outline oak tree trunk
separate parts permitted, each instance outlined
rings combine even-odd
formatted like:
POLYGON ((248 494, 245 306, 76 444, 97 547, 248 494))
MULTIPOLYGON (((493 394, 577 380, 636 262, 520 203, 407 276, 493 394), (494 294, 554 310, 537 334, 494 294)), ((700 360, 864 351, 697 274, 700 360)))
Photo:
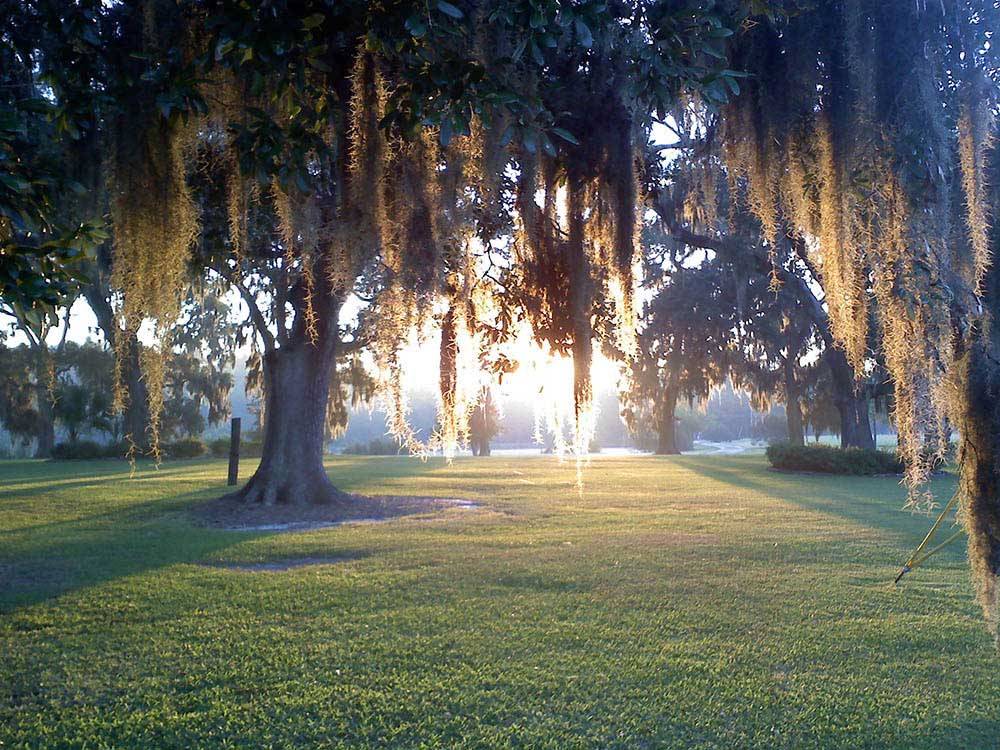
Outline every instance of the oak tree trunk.
POLYGON ((122 428, 123 437, 135 445, 138 451, 147 452, 150 446, 150 434, 149 393, 142 375, 140 361, 141 345, 135 332, 124 332, 119 329, 109 298, 109 292, 99 268, 93 283, 85 286, 83 292, 88 304, 93 311, 106 341, 117 357, 119 353, 115 338, 124 335, 129 338, 122 350, 124 354, 121 364, 123 396, 125 401, 122 428))
POLYGON ((834 401, 840 417, 841 448, 852 448, 875 449, 875 442, 872 432, 869 415, 869 400, 863 393, 859 393, 853 370, 842 351, 838 349, 828 349, 824 355, 831 371, 834 393, 834 401))
POLYGON ((49 353, 48 347, 34 349, 35 360, 34 367, 36 406, 38 418, 38 427, 36 435, 35 458, 51 458, 56 443, 55 431, 54 393, 50 389, 56 385, 50 381, 53 376, 51 368, 52 364, 49 353))
POLYGON ((657 455, 680 455, 676 435, 676 419, 675 415, 677 400, 677 391, 669 386, 664 392, 663 400, 660 406, 660 416, 658 431, 657 455))
POLYGON ((35 450, 35 458, 48 458, 52 456, 55 445, 55 427, 53 411, 51 405, 48 401, 48 394, 44 391, 40 396, 38 410, 40 421, 35 450))
POLYGON ((334 343, 321 336, 313 343, 307 336, 265 353, 263 360, 264 390, 264 431, 261 462, 249 483, 234 495, 247 503, 276 504, 319 504, 345 502, 349 497, 334 487, 326 473, 323 462, 326 433, 326 417, 335 353, 334 343))
POLYGON ((973 330, 969 348, 960 352, 959 369, 960 393, 956 411, 959 418, 959 462, 962 515, 968 534, 968 554, 978 598, 992 633, 997 637, 1000 612, 998 597, 998 576, 1000 572, 1000 272, 994 264, 987 276, 984 299, 992 319, 986 324, 977 324, 973 330))
POLYGON ((478 436, 470 439, 471 447, 474 456, 480 456, 485 457, 490 456, 491 452, 490 441, 489 437, 478 436))
POLYGON ((150 445, 150 428, 149 393, 142 375, 140 360, 140 352, 141 346, 135 333, 129 335, 124 362, 123 384, 125 403, 122 430, 125 439, 133 444, 141 452, 148 452, 150 445))
POLYGON ((785 364, 786 423, 787 423, 788 440, 790 444, 800 446, 805 445, 805 437, 799 390, 794 371, 794 362, 788 357, 785 364))

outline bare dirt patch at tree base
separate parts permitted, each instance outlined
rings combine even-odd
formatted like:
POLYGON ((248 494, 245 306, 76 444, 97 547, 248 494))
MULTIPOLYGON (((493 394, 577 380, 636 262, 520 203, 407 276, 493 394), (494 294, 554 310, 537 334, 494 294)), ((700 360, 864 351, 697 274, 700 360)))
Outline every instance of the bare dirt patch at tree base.
POLYGON ((194 509, 194 517, 201 525, 228 530, 251 531, 301 531, 354 523, 378 522, 409 515, 437 512, 449 509, 472 509, 479 506, 466 500, 447 498, 425 497, 348 495, 345 502, 326 504, 287 504, 265 505, 246 502, 227 496, 210 501, 194 509))

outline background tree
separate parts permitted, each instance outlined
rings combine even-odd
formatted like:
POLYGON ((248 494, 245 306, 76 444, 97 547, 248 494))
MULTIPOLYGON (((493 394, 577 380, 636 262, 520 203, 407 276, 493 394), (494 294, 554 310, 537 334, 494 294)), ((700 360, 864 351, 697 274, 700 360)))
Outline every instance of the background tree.
POLYGON ((34 370, 32 357, 25 346, 13 348, 4 347, 0 361, 0 420, 7 431, 22 441, 25 447, 38 440, 47 432, 48 427, 41 414, 38 401, 38 390, 34 381, 36 375, 34 370))
POLYGON ((86 429, 104 434, 116 446, 121 446, 125 438, 125 433, 122 416, 116 413, 113 407, 114 371, 115 366, 113 353, 110 347, 88 342, 81 345, 68 342, 63 356, 71 370, 73 381, 83 388, 88 395, 86 405, 86 429))
POLYGON ((797 445, 805 445, 803 402, 815 389, 818 374, 823 365, 819 356, 823 349, 823 341, 811 312, 793 291, 784 285, 776 288, 769 281, 769 275, 758 274, 740 279, 746 286, 739 309, 740 323, 734 346, 737 351, 734 355, 731 375, 735 385, 744 389, 752 395, 756 410, 766 412, 775 401, 784 404, 788 442, 797 445))
POLYGON ((786 231, 798 244, 812 246, 834 332, 854 370, 864 373, 869 337, 869 289, 873 292, 885 361, 894 383, 894 414, 914 504, 932 501, 920 488, 945 447, 948 422, 961 432, 961 514, 969 533, 969 553, 980 601, 994 632, 998 616, 997 576, 1000 571, 1000 458, 996 332, 990 321, 1000 308, 989 221, 997 197, 987 178, 997 159, 991 149, 997 91, 996 51, 991 41, 1000 13, 994 3, 955 1, 934 4, 820 3, 811 11, 768 20, 732 40, 731 64, 752 74, 739 97, 722 113, 721 149, 731 173, 746 179, 748 203, 760 222, 765 241, 774 245, 786 231))
POLYGON ((838 434, 840 427, 840 415, 833 398, 833 390, 829 372, 825 369, 819 369, 816 377, 805 389, 802 396, 803 412, 803 420, 816 443, 822 435, 827 433, 838 434))
POLYGON ((117 360, 114 366, 117 373, 117 382, 110 383, 108 393, 115 392, 122 417, 123 439, 134 445, 140 454, 150 451, 150 419, 149 406, 150 394, 142 374, 141 359, 143 349, 136 330, 123 330, 115 310, 116 295, 111 286, 113 254, 113 242, 105 242, 95 249, 94 256, 82 269, 85 277, 79 291, 92 311, 105 341, 117 360))
POLYGON ((483 388, 481 394, 474 407, 469 422, 469 440, 473 456, 489 456, 491 452, 490 442, 502 432, 500 411, 495 403, 491 388, 483 388))
MULTIPOLYGON (((575 164, 570 184, 576 197, 590 180, 589 202, 602 210, 589 225, 623 241, 634 226, 633 137, 640 137, 647 106, 660 106, 687 85, 728 76, 717 55, 727 32, 719 15, 710 11, 673 14, 657 4, 615 6, 515 3, 476 6, 404 4, 388 9, 363 3, 250 5, 214 1, 193 6, 149 1, 140 12, 128 5, 109 8, 122 32, 104 46, 128 92, 106 118, 112 150, 112 211, 116 248, 115 285, 125 291, 121 315, 125 331, 149 320, 160 335, 145 375, 151 394, 161 388, 166 333, 178 311, 177 289, 198 234, 196 186, 188 180, 193 157, 215 144, 213 166, 227 205, 230 255, 213 270, 241 289, 259 338, 265 398, 264 450, 261 465, 240 497, 265 502, 343 501, 324 474, 321 458, 330 381, 341 332, 340 313, 355 281, 374 264, 384 278, 376 353, 398 393, 398 350, 411 330, 430 320, 434 299, 450 300, 442 329, 467 330, 469 305, 454 296, 472 294, 469 233, 474 227, 490 239, 498 209, 506 207, 496 184, 514 155, 526 180, 538 155, 551 159, 548 206, 563 181, 562 165, 575 164), (615 124, 585 144, 558 120, 572 87, 581 95, 571 124, 582 125, 602 99, 610 104, 615 124), (603 73, 559 78, 581 64, 608 72, 629 91, 612 85, 603 73), (274 227, 262 238, 247 231, 261 211, 274 227), (278 280, 272 294, 251 288, 265 272, 278 280), (196 131, 186 117, 205 114, 204 128, 196 131), (271 320, 257 304, 262 298, 271 306, 271 320), (474 225, 457 217, 469 207, 474 225), (659 40, 654 61, 647 39, 659 40)), ((542 264, 524 287, 555 298, 565 287, 576 301, 572 327, 557 307, 531 312, 536 334, 578 358, 580 406, 588 400, 589 346, 594 332, 585 319, 594 305, 615 305, 604 278, 618 279, 621 318, 627 319, 632 243, 579 243, 576 229, 566 250, 584 262, 550 275, 538 244, 520 246, 542 264)), ((446 443, 456 434, 451 356, 458 348, 444 344, 441 381, 446 443)), ((540 213, 523 199, 516 209, 532 238, 552 235, 551 208, 540 213)), ((582 206, 571 219, 579 230, 582 206)))
POLYGON ((6 351, 12 367, 11 376, 21 378, 21 382, 14 385, 11 394, 17 393, 8 404, 8 416, 12 422, 25 427, 32 426, 31 433, 21 432, 21 437, 33 437, 36 442, 35 457, 50 458, 55 443, 56 405, 59 378, 66 365, 63 358, 69 327, 70 307, 61 309, 61 319, 47 314, 38 318, 24 314, 24 310, 0 301, 0 313, 7 313, 12 319, 11 330, 22 336, 27 343, 6 351), (26 414, 15 416, 27 403, 33 416, 29 419, 26 414))
MULTIPOLYGON (((808 340, 822 352, 824 365, 829 368, 840 420, 839 431, 842 447, 874 448, 874 439, 869 418, 869 406, 878 384, 869 376, 876 363, 876 346, 865 349, 865 372, 855 370, 831 328, 823 277, 817 269, 803 239, 781 234, 768 241, 762 233, 763 224, 746 203, 746 180, 734 173, 717 154, 718 117, 707 109, 689 106, 674 113, 669 122, 678 140, 659 149, 679 152, 665 165, 654 166, 646 172, 648 203, 659 219, 658 232, 689 254, 697 248, 729 266, 735 285, 733 300, 745 331, 739 340, 746 348, 742 356, 733 361, 742 365, 743 382, 760 397, 759 406, 772 397, 800 391, 803 384, 795 385, 795 366, 786 373, 782 362, 800 366, 802 357, 786 357, 787 345, 798 346, 802 355, 808 340)), ((796 422, 794 404, 789 417, 796 422)), ((877 338, 873 333, 865 342, 869 343, 877 338)), ((803 379, 812 376, 802 369, 803 379)))
POLYGON ((656 451, 659 455, 680 453, 676 432, 678 400, 685 399, 690 402, 707 398, 712 389, 725 380, 731 363, 731 344, 736 328, 732 291, 728 287, 729 277, 717 262, 707 261, 691 269, 681 265, 669 273, 669 279, 646 307, 639 336, 638 355, 633 361, 628 389, 623 393, 623 417, 635 435, 647 419, 658 436, 656 451))

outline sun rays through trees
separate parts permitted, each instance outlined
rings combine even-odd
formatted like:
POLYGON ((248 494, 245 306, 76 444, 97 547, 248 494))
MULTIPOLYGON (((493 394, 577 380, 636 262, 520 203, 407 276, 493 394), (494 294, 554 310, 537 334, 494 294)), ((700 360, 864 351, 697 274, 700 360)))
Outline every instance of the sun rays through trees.
POLYGON ((262 397, 263 459, 238 499, 263 504, 345 501, 322 467, 324 443, 345 421, 348 405, 382 394, 392 435, 413 453, 436 449, 451 457, 481 427, 491 388, 528 358, 570 361, 572 451, 586 454, 595 424, 593 362, 600 351, 633 375, 635 405, 671 428, 677 398, 699 398, 728 378, 764 404, 776 395, 788 403, 789 433, 804 438, 802 396, 821 381, 831 383, 845 446, 874 447, 868 406, 891 378, 891 401, 913 507, 929 504, 923 488, 957 428, 960 436, 962 510, 981 604, 996 627, 1000 562, 1000 384, 998 275, 993 261, 1000 161, 993 147, 998 73, 992 39, 1000 12, 986 0, 896 3, 871 0, 676 3, 651 1, 379 2, 180 0, 65 4, 34 0, 18 4, 4 39, 0 118, 0 274, 5 312, 27 333, 52 326, 54 311, 87 285, 115 357, 117 408, 147 401, 127 427, 135 446, 158 454, 177 326, 190 288, 231 296, 247 315, 233 339, 250 350, 251 385, 262 397), (408 422, 403 351, 415 339, 438 341, 438 427, 420 438, 408 422), (643 235, 656 226, 669 250, 655 263, 643 255, 643 235), (76 273, 83 256, 95 278, 76 273), (704 263, 684 269, 695 251, 704 263))

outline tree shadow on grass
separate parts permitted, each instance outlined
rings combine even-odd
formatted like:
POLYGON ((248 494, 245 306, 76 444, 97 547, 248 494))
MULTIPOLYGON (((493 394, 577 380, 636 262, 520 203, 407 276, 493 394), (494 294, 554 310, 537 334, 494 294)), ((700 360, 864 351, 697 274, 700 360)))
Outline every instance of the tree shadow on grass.
MULTIPOLYGON (((805 509, 844 519, 865 527, 876 529, 888 536, 891 542, 905 548, 913 547, 924 537, 936 514, 929 516, 904 509, 906 493, 898 478, 889 476, 867 477, 787 473, 770 470, 765 459, 749 458, 728 458, 724 463, 709 457, 684 457, 679 460, 685 468, 706 478, 742 489, 760 493, 805 509)), ((932 480, 930 487, 938 503, 943 506, 955 491, 956 481, 952 474, 942 474, 932 480)), ((956 543, 938 553, 941 557, 954 561, 961 560, 965 544, 956 543)), ((941 540, 950 532, 951 524, 946 524, 941 540)))
MULTIPOLYGON (((684 457, 678 463, 699 476, 740 489, 759 493, 799 508, 842 519, 877 531, 900 550, 886 549, 885 563, 901 566, 906 555, 926 534, 934 518, 903 509, 906 493, 895 477, 860 477, 795 474, 771 471, 763 459, 744 457, 715 461, 710 457, 684 457)), ((911 729, 903 725, 887 727, 878 742, 879 746, 905 748, 969 747, 996 747, 1000 721, 990 717, 990 706, 996 702, 992 693, 983 694, 984 706, 971 705, 971 715, 961 718, 949 717, 949 722, 936 725, 919 722, 911 729)), ((914 647, 912 639, 890 645, 901 652, 911 649, 913 659, 936 661, 940 649, 943 661, 961 656, 963 646, 932 644, 914 647)), ((962 539, 937 553, 931 564, 957 567, 964 564, 966 544, 962 539)), ((956 479, 951 473, 933 478, 930 488, 939 504, 946 503, 955 491, 956 479)), ((820 731, 812 740, 819 746, 843 746, 843 734, 829 735, 820 731)), ((940 580, 921 578, 922 571, 916 571, 914 580, 906 580, 902 585, 917 590, 940 584, 940 580)), ((943 671, 940 679, 943 689, 941 701, 946 701, 949 675, 943 671)), ((891 586, 891 578, 874 581, 880 586, 891 586)), ((951 531, 950 522, 937 539, 945 538, 951 531)))
POLYGON ((199 528, 191 524, 183 508, 207 497, 205 492, 199 492, 130 505, 123 509, 72 520, 52 523, 3 533, 0 548, 0 612, 9 612, 81 589, 178 563, 197 562, 230 546, 267 535, 229 532, 199 528))
POLYGON ((100 486, 127 480, 138 481, 164 479, 183 476, 191 471, 192 465, 154 468, 151 462, 143 462, 135 473, 131 471, 128 462, 108 461, 104 462, 81 462, 81 466, 71 466, 67 469, 67 463, 77 464, 77 462, 41 462, 40 465, 49 468, 46 472, 28 474, 12 471, 0 461, 0 502, 16 498, 37 496, 49 492, 100 486))
MULTIPOLYGON (((95 585, 179 563, 195 563, 218 556, 218 552, 244 542, 272 535, 269 531, 228 531, 195 525, 189 511, 198 504, 223 495, 228 488, 204 477, 190 476, 191 483, 208 485, 200 489, 172 494, 168 485, 161 496, 148 496, 157 489, 146 481, 181 479, 209 462, 189 462, 131 479, 115 465, 102 472, 101 462, 81 462, 79 466, 55 465, 61 472, 49 475, 49 482, 11 491, 0 480, 0 513, 16 504, 23 512, 25 499, 38 499, 38 523, 0 531, 0 613, 9 612, 95 585), (72 493, 86 487, 108 499, 91 499, 80 510, 83 515, 51 521, 44 520, 45 502, 58 492, 60 511, 72 506, 72 493), (115 497, 116 483, 127 493, 141 495, 132 502, 115 497), (127 485, 130 481, 142 483, 141 491, 127 485), (92 477, 86 474, 88 468, 97 472, 92 477)), ((335 483, 349 490, 372 480, 372 463, 354 464, 335 462, 327 467, 335 483)), ((409 477, 439 468, 417 460, 387 461, 385 478, 379 471, 378 480, 409 477)), ((22 477, 25 484, 44 479, 37 467, 46 465, 32 461, 29 472, 37 479, 22 477)))

